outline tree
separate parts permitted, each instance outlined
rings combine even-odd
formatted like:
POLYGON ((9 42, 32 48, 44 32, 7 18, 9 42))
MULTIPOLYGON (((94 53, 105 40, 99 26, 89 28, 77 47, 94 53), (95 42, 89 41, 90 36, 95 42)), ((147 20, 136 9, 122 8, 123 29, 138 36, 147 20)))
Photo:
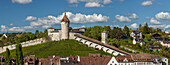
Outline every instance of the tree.
POLYGON ((139 27, 139 29, 143 26, 140 24, 139 27))
POLYGON ((10 52, 8 48, 6 48, 6 51, 5 62, 6 65, 11 65, 11 61, 10 52))
POLYGON ((110 38, 114 39, 112 38, 121 39, 124 35, 122 31, 121 28, 117 27, 114 27, 114 28, 111 32, 110 38))
POLYGON ((35 34, 38 39, 40 34, 39 31, 39 30, 36 30, 35 34))
POLYGON ((129 32, 129 28, 126 26, 125 25, 123 31, 126 35, 127 36, 129 37, 130 36, 129 32))
POLYGON ((120 46, 119 41, 115 38, 113 39, 108 39, 109 43, 114 46, 117 47, 119 47, 120 46))
POLYGON ((23 58, 22 45, 21 44, 17 44, 16 47, 16 65, 23 65, 24 63, 23 62, 23 58))
POLYGON ((149 28, 147 22, 143 28, 142 33, 147 34, 149 33, 149 28))
POLYGON ((110 38, 111 29, 110 26, 104 26, 104 30, 108 32, 108 38, 110 38))

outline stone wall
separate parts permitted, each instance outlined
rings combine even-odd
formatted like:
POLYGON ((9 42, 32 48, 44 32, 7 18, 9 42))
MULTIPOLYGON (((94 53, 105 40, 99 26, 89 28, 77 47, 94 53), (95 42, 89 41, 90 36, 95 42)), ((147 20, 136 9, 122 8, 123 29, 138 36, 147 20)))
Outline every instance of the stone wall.
MULTIPOLYGON (((37 39, 24 42, 20 43, 22 46, 23 47, 25 47, 39 44, 46 42, 46 40, 42 38, 38 39, 37 39)), ((6 51, 6 47, 7 48, 10 50, 12 50, 16 48, 16 44, 11 45, 6 46, 2 47, 4 48, 0 47, 0 53, 2 53, 6 51)))
MULTIPOLYGON (((75 36, 75 38, 74 39, 81 42, 81 43, 85 44, 90 47, 97 48, 98 48, 98 49, 103 51, 114 55, 117 56, 118 54, 122 55, 126 55, 130 54, 126 52, 118 49, 119 48, 113 48, 113 46, 111 47, 107 44, 103 44, 105 43, 101 44, 101 42, 100 41, 97 42, 100 42, 100 43, 95 42, 93 42, 97 40, 91 41, 93 40, 87 39, 84 37, 75 36)), ((79 35, 80 35, 80 34, 79 33, 79 35)))

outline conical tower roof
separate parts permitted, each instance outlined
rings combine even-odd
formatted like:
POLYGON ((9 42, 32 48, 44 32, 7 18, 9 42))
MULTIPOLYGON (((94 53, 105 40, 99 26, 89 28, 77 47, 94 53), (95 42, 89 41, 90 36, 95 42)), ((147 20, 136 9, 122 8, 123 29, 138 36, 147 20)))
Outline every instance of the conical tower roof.
POLYGON ((70 22, 67 16, 66 17, 66 12, 62 20, 60 21, 63 22, 70 22))

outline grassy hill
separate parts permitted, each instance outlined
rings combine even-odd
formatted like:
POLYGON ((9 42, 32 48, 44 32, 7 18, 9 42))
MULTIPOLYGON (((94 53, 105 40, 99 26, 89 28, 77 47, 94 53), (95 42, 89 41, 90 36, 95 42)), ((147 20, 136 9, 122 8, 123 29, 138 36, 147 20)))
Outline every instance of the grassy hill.
MULTIPOLYGON (((49 42, 42 44, 37 45, 28 47, 24 47, 23 50, 24 56, 29 55, 27 54, 35 55, 39 58, 47 58, 49 56, 54 56, 52 55, 61 56, 72 56, 70 55, 74 56, 78 55, 81 56, 88 56, 90 52, 91 53, 98 53, 102 55, 110 55, 112 54, 106 53, 104 52, 99 50, 95 50, 92 48, 91 47, 87 47, 87 46, 83 44, 79 44, 79 42, 75 40, 61 40, 63 41, 53 42, 49 42), (51 45, 47 47, 46 47, 47 45, 51 45), (51 44, 54 43, 56 44, 51 44), (42 50, 39 50, 40 49, 42 50)), ((13 50, 11 51, 12 57, 15 57, 15 50, 13 50)), ((4 55, 4 53, 0 54, 0 55, 4 55)))

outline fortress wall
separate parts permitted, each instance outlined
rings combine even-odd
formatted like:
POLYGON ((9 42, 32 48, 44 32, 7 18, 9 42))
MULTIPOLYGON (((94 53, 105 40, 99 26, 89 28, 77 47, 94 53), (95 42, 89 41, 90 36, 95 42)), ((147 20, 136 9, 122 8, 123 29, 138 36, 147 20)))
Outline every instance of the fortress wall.
MULTIPOLYGON (((46 42, 46 40, 42 38, 38 39, 37 39, 24 42, 20 43, 22 46, 23 47, 25 47, 39 44, 46 42)), ((7 48, 10 50, 12 50, 16 48, 16 44, 11 45, 6 46, 2 47, 4 48, 0 47, 0 53, 2 53, 6 51, 6 47, 7 48)))
POLYGON ((114 55, 117 56, 118 54, 123 55, 128 55, 125 53, 119 51, 121 50, 118 49, 110 48, 104 45, 100 44, 95 41, 91 41, 84 38, 78 37, 80 36, 75 36, 75 38, 74 39, 83 43, 83 44, 87 44, 89 47, 98 48, 99 50, 103 50, 103 51, 114 55))

